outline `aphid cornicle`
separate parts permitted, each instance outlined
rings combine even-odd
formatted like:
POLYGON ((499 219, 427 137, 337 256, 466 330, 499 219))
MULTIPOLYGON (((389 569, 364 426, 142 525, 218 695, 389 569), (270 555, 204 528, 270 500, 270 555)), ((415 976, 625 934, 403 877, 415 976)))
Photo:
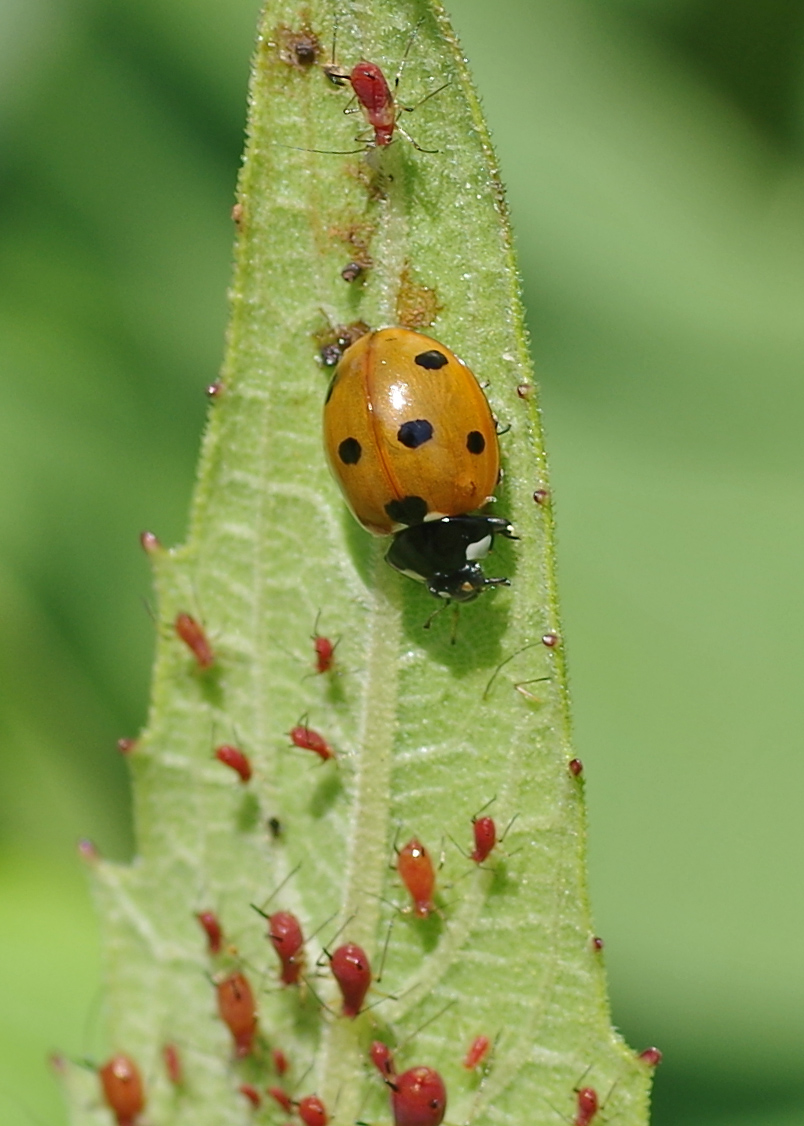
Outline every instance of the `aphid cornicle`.
POLYGON ((506 519, 476 513, 490 500, 501 470, 495 422, 486 397, 472 372, 453 352, 431 338, 404 328, 388 328, 363 335, 344 352, 331 381, 324 406, 324 440, 331 468, 356 518, 373 534, 395 536, 385 558, 393 568, 427 585, 433 596, 460 602, 473 600, 487 586, 509 584, 506 578, 486 578, 479 561, 492 549, 495 535, 514 538, 513 528, 506 519))

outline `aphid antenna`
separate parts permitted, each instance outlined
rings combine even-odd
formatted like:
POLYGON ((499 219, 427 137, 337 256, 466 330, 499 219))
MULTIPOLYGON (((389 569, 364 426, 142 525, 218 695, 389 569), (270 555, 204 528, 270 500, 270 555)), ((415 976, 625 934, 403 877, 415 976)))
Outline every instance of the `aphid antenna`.
POLYGON ((402 908, 394 902, 377 893, 368 891, 364 891, 363 894, 375 899, 392 908, 396 912, 400 914, 404 913, 402 908))
MULTIPOLYGON (((527 644, 508 656, 497 666, 489 680, 483 693, 482 699, 486 700, 497 677, 501 671, 506 665, 524 652, 543 644, 540 640, 527 644)), ((536 679, 548 680, 549 677, 536 679)))
MULTIPOLYGON (((356 917, 357 912, 354 913, 348 917, 331 938, 326 945, 322 945, 322 954, 331 960, 331 953, 328 949, 356 917)), ((330 921, 336 916, 333 915, 314 932, 309 937, 306 941, 309 941, 316 934, 330 921)), ((320 959, 322 958, 320 954, 316 962, 316 966, 324 966, 320 959)))
MULTIPOLYGON (((506 827, 499 839, 498 844, 502 844, 507 836, 509 831, 519 816, 519 811, 513 815, 513 816, 506 827)), ((512 853, 508 855, 515 855, 512 853)))
MULTIPOLYGON (((396 128, 409 143, 419 152, 424 152, 429 155, 433 155, 440 152, 440 149, 426 149, 416 141, 404 127, 400 125, 399 118, 396 118, 396 128)), ((412 114, 414 109, 417 109, 443 90, 452 85, 452 79, 448 82, 445 82, 436 89, 431 91, 413 106, 400 106, 399 108, 405 110, 405 113, 412 114)))
MULTIPOLYGON (((397 844, 402 828, 402 822, 397 822, 396 830, 392 844, 392 851, 394 855, 398 857, 400 851, 397 844)), ((396 870, 396 864, 393 862, 389 864, 390 869, 396 870)))
MULTIPOLYGON (((412 113, 429 100, 437 95, 452 84, 452 79, 445 82, 440 86, 428 93, 412 106, 400 106, 399 108, 406 112, 412 113)), ((511 427, 509 423, 503 430, 497 430, 498 434, 507 432, 511 427)), ((497 420, 495 418, 495 425, 497 420)))
POLYGON ((414 27, 402 56, 394 81, 394 91, 395 93, 400 83, 404 68, 408 60, 409 55, 414 42, 418 34, 425 17, 421 16, 414 27))
POLYGON ((426 1028, 444 1015, 452 1007, 457 1004, 457 999, 454 998, 419 1026, 405 1038, 399 1042, 394 1050, 395 1054, 399 1052, 426 1028))
POLYGON ((379 999, 368 1005, 365 1005, 360 1011, 361 1013, 370 1011, 389 1000, 397 1001, 404 995, 404 991, 402 994, 381 994, 379 999))
POLYGON ((95 1038, 97 1031, 97 1025, 101 1010, 101 1006, 103 1002, 103 990, 98 987, 94 992, 86 1011, 84 1018, 82 1032, 82 1041, 84 1046, 92 1044, 95 1038))
POLYGON ((541 677, 520 682, 514 685, 515 688, 525 699, 538 702, 538 698, 535 693, 530 692, 525 689, 525 686, 534 683, 550 680, 550 677, 541 677))
MULTIPOLYGON (((331 923, 334 918, 336 918, 337 912, 331 915, 322 922, 304 941, 303 945, 305 946, 323 930, 327 926, 331 923)), ((344 924, 344 928, 352 920, 350 919, 344 924)))
POLYGON ((569 1126, 573 1126, 573 1119, 567 1116, 561 1111, 544 1095, 540 1095, 540 1097, 544 1103, 546 1103, 561 1120, 569 1124, 569 1126))
POLYGON ((328 64, 324 64, 322 68, 325 74, 335 85, 342 86, 349 80, 349 72, 337 66, 335 61, 336 57, 336 49, 338 29, 338 16, 336 11, 333 21, 333 32, 331 62, 328 64))
POLYGON ((576 1081, 573 1087, 573 1091, 576 1093, 580 1090, 587 1076, 594 1066, 593 1064, 589 1064, 576 1081))
POLYGON ((287 145, 280 142, 272 142, 278 147, 282 147, 290 150, 328 155, 349 155, 366 153, 366 145, 360 148, 349 150, 324 150, 313 148, 287 145))
POLYGON ((265 976, 264 971, 241 955, 233 945, 228 945, 225 949, 225 953, 236 960, 238 969, 224 968, 215 973, 210 973, 204 969, 203 974, 212 985, 216 987, 233 973, 239 972, 241 968, 247 969, 250 973, 261 979, 265 976))
POLYGON ((142 602, 146 612, 154 625, 158 625, 158 620, 157 615, 149 599, 143 596, 142 598, 142 602))
POLYGON ((488 799, 471 817, 471 822, 474 823, 485 810, 497 800, 497 795, 495 794, 492 798, 488 799))
POLYGON ((379 971, 375 978, 376 983, 381 982, 384 971, 391 936, 396 919, 396 915, 392 915, 389 921, 389 925, 383 947, 380 963, 379 971))
MULTIPOLYGON (((309 990, 313 997, 323 1009, 327 1011, 331 1016, 336 1017, 338 1015, 324 1000, 312 986, 309 976, 301 975, 301 979, 309 990)), ((313 1065, 310 1064, 305 1075, 311 1070, 313 1065)), ((296 1085, 297 1088, 301 1080, 296 1085)))
POLYGON ((282 889, 298 872, 302 866, 302 862, 299 862, 286 876, 274 890, 264 903, 262 909, 253 903, 249 905, 262 917, 267 919, 270 917, 266 914, 265 909, 271 901, 282 889))
MULTIPOLYGON (((447 832, 447 836, 464 858, 468 860, 471 859, 470 854, 466 851, 463 848, 453 836, 447 832)), ((471 870, 458 878, 455 882, 458 882, 467 875, 471 874, 471 870)))

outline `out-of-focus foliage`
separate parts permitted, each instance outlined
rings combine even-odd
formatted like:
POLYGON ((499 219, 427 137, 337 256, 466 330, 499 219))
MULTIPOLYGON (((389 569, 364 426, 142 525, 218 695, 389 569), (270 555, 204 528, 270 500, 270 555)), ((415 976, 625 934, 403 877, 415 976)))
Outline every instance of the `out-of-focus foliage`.
MULTIPOLYGON (((544 391, 559 523, 561 578, 579 746, 589 777, 594 908, 607 948, 616 1017, 634 1044, 657 1041, 668 1056, 656 1084, 655 1123, 785 1126, 801 1120, 800 852, 802 579, 800 433, 804 391, 804 139, 803 8, 778 0, 760 6, 714 0, 499 0, 451 0, 451 13, 474 66, 509 184, 544 391)), ((141 603, 150 586, 135 534, 151 526, 168 542, 181 539, 208 384, 221 357, 231 237, 228 215, 239 154, 256 0, 58 0, 0 0, 0 593, 3 627, 0 654, 0 933, 4 1007, 0 1031, 0 1109, 8 1126, 31 1122, 21 1103, 55 1126, 61 1113, 40 1062, 46 1050, 99 1051, 94 928, 78 874, 66 868, 74 838, 86 832, 112 855, 125 856, 130 841, 124 772, 113 741, 138 729, 145 707, 153 628, 141 603)))

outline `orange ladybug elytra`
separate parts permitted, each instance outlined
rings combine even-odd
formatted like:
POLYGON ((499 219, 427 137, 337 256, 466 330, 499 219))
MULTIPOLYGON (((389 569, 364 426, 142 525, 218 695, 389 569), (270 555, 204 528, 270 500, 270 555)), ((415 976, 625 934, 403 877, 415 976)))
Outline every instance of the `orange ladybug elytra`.
POLYGON ((487 585, 508 585, 508 579, 486 579, 478 562, 490 551, 497 533, 512 539, 514 531, 506 519, 472 514, 489 500, 499 477, 499 449, 495 422, 487 400, 470 368, 451 351, 433 339, 407 329, 395 327, 367 333, 345 350, 331 381, 324 406, 324 439, 330 466, 356 518, 374 535, 395 535, 386 558, 393 567, 427 585, 431 593, 449 600, 470 601, 487 585))

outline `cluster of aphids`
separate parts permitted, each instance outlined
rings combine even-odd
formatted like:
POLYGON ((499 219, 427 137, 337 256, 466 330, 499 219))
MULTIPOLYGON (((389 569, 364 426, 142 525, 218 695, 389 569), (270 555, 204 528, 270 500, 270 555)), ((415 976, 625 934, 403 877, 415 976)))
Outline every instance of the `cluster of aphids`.
MULTIPOLYGON (((255 989, 244 968, 231 966, 235 948, 227 943, 222 922, 216 912, 206 909, 195 914, 209 956, 218 1017, 230 1034, 234 1060, 259 1059, 264 1065, 267 1054, 277 1081, 269 1084, 241 1083, 237 1090, 255 1111, 266 1105, 280 1108, 306 1126, 327 1126, 333 1115, 317 1093, 298 1094, 284 1082, 291 1065, 285 1050, 275 1045, 270 1051, 261 1031, 255 989)), ((425 1064, 398 1070, 393 1049, 379 1038, 371 1043, 366 1062, 373 1064, 388 1091, 394 1126, 440 1126, 444 1118, 448 1098, 444 1081, 436 1069, 425 1064)), ((367 952, 355 942, 345 942, 336 946, 332 950, 324 947, 315 968, 318 972, 327 965, 340 997, 337 1013, 327 1006, 336 1018, 354 1020, 370 1008, 366 999, 383 972, 375 973, 367 952)), ((305 949, 310 938, 297 914, 283 909, 271 911, 252 905, 266 923, 266 937, 276 956, 279 987, 314 992, 305 949)), ((98 1070, 102 1093, 119 1126, 137 1126, 146 1108, 145 1083, 134 1060, 120 1053, 98 1070)), ((425 919, 440 911, 436 904, 437 870, 429 851, 414 837, 396 850, 396 871, 410 898, 408 910, 416 919, 425 919)), ((480 813, 471 819, 473 847, 464 855, 481 867, 504 840, 492 817, 480 813)), ((488 1058, 493 1047, 491 1037, 479 1034, 463 1049, 462 1064, 469 1072, 478 1069, 488 1058)), ((240 749, 229 747, 216 750, 216 757, 235 772, 245 784, 251 780, 250 762, 240 749)), ((163 1046, 163 1063, 170 1082, 181 1089, 185 1081, 182 1056, 176 1043, 163 1046)), ((315 666, 320 673, 332 671, 336 644, 316 632, 313 637, 315 666)), ((592 1120, 577 1118, 580 1126, 592 1120)), ((122 749, 129 752, 133 747, 128 743, 122 749)))
MULTIPOLYGON (((497 537, 516 538, 507 519, 481 514, 500 478, 500 454, 496 423, 483 390, 471 370, 449 348, 405 326, 373 330, 359 322, 322 361, 335 369, 324 404, 324 447, 332 472, 357 520, 372 534, 393 537, 385 558, 394 569, 424 584, 444 604, 470 602, 489 587, 508 585, 508 578, 486 578, 481 565, 497 537)), ((242 1083, 237 1090, 253 1109, 277 1108, 305 1126, 327 1126, 333 1114, 316 1092, 298 1094, 286 1078, 291 1064, 283 1048, 269 1049, 260 1028, 255 990, 243 966, 234 968, 218 914, 204 909, 196 917, 206 939, 218 1017, 230 1034, 236 1060, 270 1057, 273 1083, 242 1083)), ((425 1064, 399 1071, 392 1047, 377 1038, 365 1058, 387 1089, 394 1126, 440 1126, 446 1114, 447 1090, 439 1071, 425 1064)), ((372 134, 357 152, 387 149, 399 132, 421 150, 400 125, 401 107, 392 88, 379 66, 363 59, 349 70, 337 66, 333 59, 322 68, 331 83, 350 86, 372 134)), ((366 1011, 368 995, 379 979, 364 948, 347 941, 322 953, 315 970, 329 971, 340 996, 337 1019, 353 1020, 366 1011)), ((314 989, 306 966, 304 925, 292 911, 255 908, 266 921, 266 936, 278 960, 278 982, 282 989, 314 989)), ((102 1093, 119 1126, 139 1126, 146 1109, 145 1084, 135 1061, 120 1053, 98 1070, 102 1093)), ((416 836, 396 850, 395 869, 410 898, 408 912, 421 921, 440 911, 436 904, 437 871, 429 852, 416 836)), ((200 621, 184 611, 173 619, 174 635, 187 647, 202 674, 216 667, 217 655, 200 621)), ((295 35, 283 28, 277 43, 282 60, 304 71, 320 60, 320 42, 309 29, 295 35)), ((504 840, 492 816, 472 817, 473 848, 464 855, 481 867, 504 840)), ((330 740, 302 719, 288 733, 292 745, 328 761, 337 758, 330 740)), ((227 742, 215 747, 214 757, 247 787, 252 781, 252 762, 241 748, 227 742)), ((493 1051, 492 1037, 481 1033, 460 1049, 459 1059, 468 1072, 487 1067, 493 1051)), ((336 668, 336 643, 314 629, 313 642, 315 673, 329 676, 336 668)), ((594 1087, 576 1086, 575 1126, 591 1126, 601 1102, 594 1087)), ((184 1086, 184 1067, 178 1045, 164 1045, 164 1070, 175 1088, 184 1086)), ((159 551, 157 537, 145 532, 141 540, 147 552, 159 551)), ((641 1058, 652 1067, 661 1059, 656 1049, 646 1049, 641 1058)), ((342 274, 352 282, 364 267, 353 262, 342 274)), ((540 640, 549 650, 558 643, 557 634, 548 631, 540 640)), ((541 487, 533 492, 534 503, 544 506, 550 497, 541 487)), ((568 768, 577 778, 583 766, 574 758, 568 768)), ((278 819, 268 822, 275 836, 283 831, 278 819)), ((218 382, 208 392, 217 399, 224 389, 218 382)), ((526 400, 531 388, 523 383, 516 390, 526 400)), ((121 739, 120 749, 128 753, 134 743, 121 739)))

